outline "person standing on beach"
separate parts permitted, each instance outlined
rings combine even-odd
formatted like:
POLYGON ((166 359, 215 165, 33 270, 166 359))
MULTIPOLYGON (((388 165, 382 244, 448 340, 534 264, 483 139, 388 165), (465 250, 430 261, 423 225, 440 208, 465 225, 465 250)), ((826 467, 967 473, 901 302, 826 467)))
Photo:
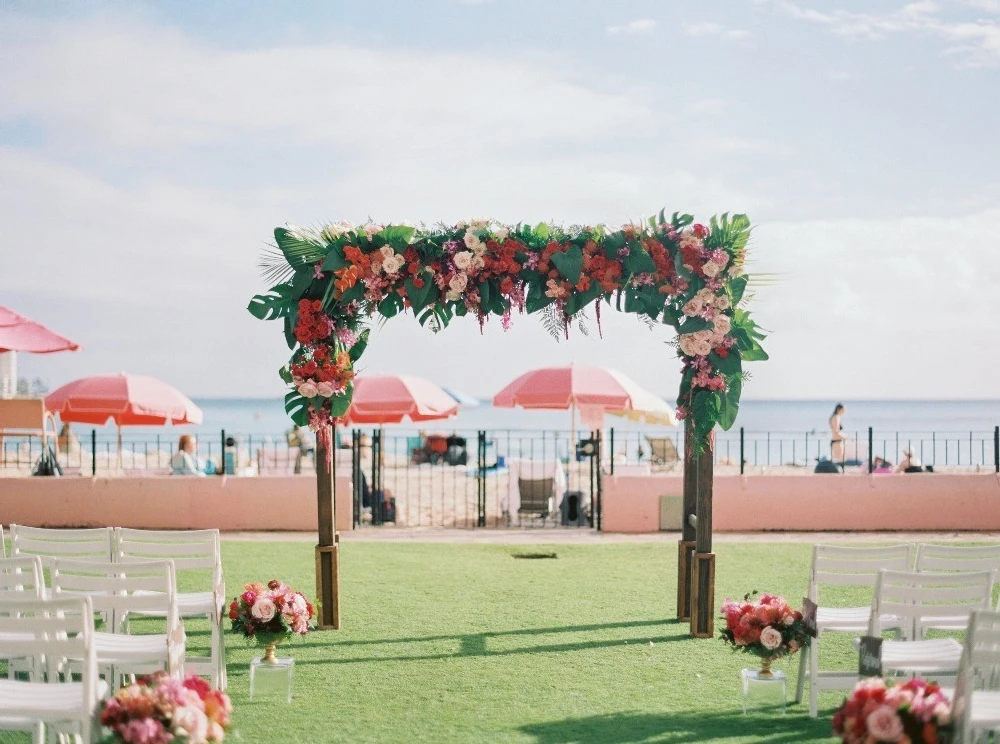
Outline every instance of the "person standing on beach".
POLYGON ((831 458, 833 462, 845 462, 845 442, 848 437, 843 431, 842 422, 842 418, 845 408, 843 404, 837 403, 833 413, 829 420, 831 435, 831 458))

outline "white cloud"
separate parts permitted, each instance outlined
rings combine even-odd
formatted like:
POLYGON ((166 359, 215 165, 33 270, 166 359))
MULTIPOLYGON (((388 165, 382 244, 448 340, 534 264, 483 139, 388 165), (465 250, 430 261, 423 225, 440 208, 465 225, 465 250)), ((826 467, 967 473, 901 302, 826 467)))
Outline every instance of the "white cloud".
MULTIPOLYGON (((926 1, 909 3, 892 12, 880 13, 862 13, 840 9, 824 12, 813 10, 785 0, 779 0, 778 6, 794 18, 827 26, 835 34, 854 39, 882 40, 897 34, 909 34, 935 37, 944 41, 944 54, 954 58, 958 67, 983 67, 1000 65, 1000 23, 990 19, 956 20, 944 17, 939 3, 926 1)), ((975 0, 969 4, 984 10, 992 10, 1000 5, 996 0, 975 0)))
POLYGON ((743 29, 727 28, 717 23, 711 22, 699 22, 697 23, 687 23, 682 26, 685 35, 693 37, 715 37, 730 40, 736 40, 748 38, 751 36, 750 32, 743 29))
POLYGON ((622 25, 615 25, 607 27, 607 33, 613 35, 632 35, 649 34, 653 32, 657 26, 657 22, 652 19, 641 19, 632 21, 622 25))
POLYGON ((987 12, 1000 14, 1000 0, 959 0, 963 4, 987 12))

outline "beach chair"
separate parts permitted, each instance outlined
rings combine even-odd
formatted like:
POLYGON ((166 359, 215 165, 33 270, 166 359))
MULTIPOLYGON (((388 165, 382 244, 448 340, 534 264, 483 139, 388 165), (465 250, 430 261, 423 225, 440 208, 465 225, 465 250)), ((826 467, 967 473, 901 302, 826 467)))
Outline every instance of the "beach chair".
MULTIPOLYGON (((820 671, 819 666, 820 639, 824 633, 835 632, 851 633, 856 636, 866 633, 870 618, 870 605, 839 607, 824 603, 820 595, 820 586, 875 587, 880 569, 907 571, 912 569, 914 547, 910 544, 876 547, 848 547, 817 544, 813 546, 812 564, 807 596, 817 604, 817 637, 813 639, 807 651, 800 654, 800 663, 795 702, 801 702, 806 681, 810 684, 809 714, 816 718, 818 711, 818 691, 823 690, 852 688, 857 682, 856 670, 844 671, 820 671)), ((900 620, 887 617, 883 619, 882 629, 899 628, 900 620)))
POLYGON ((671 438, 665 437, 661 438, 646 436, 646 440, 649 445, 651 453, 651 460, 654 465, 663 468, 671 469, 679 463, 680 459, 675 443, 671 438))
MULTIPOLYGON (((28 438, 28 458, 26 462, 21 462, 20 447, 15 462, 15 466, 31 467, 32 463, 30 442, 34 437, 40 439, 43 453, 57 441, 54 415, 46 410, 42 399, 0 399, 0 452, 5 454, 3 445, 5 437, 28 438)), ((3 465, 7 464, 8 457, 3 456, 3 465)))
POLYGON ((94 611, 111 618, 107 632, 94 632, 94 650, 98 667, 108 678, 112 692, 117 691, 121 675, 149 674, 161 670, 179 678, 183 673, 186 639, 178 614, 173 563, 169 561, 135 561, 124 565, 119 563, 57 559, 52 568, 52 589, 54 598, 88 596, 94 611), (125 632, 127 618, 133 615, 154 615, 167 618, 165 633, 134 635, 125 632))
POLYGON ((868 630, 868 636, 881 637, 885 626, 884 618, 889 617, 902 621, 892 623, 902 628, 903 640, 884 639, 881 648, 881 662, 883 675, 925 676, 936 680, 957 675, 964 647, 953 638, 924 639, 924 629, 943 622, 961 628, 967 627, 972 612, 980 609, 988 611, 992 594, 992 573, 987 571, 939 574, 892 571, 879 571, 872 604, 868 630))
POLYGON ((107 686, 98 679, 94 638, 93 607, 88 597, 54 600, 31 598, 0 599, 0 633, 7 637, 0 643, 0 650, 4 655, 34 659, 46 667, 45 681, 0 679, 0 730, 32 731, 36 742, 46 741, 46 725, 61 733, 76 736, 86 743, 97 740, 101 732, 97 717, 100 700, 107 694, 107 686), (64 673, 61 663, 64 659, 73 660, 80 680, 64 673))
POLYGON ((960 663, 953 703, 953 717, 956 742, 979 742, 991 731, 995 737, 1000 733, 1000 612, 976 611, 972 613, 960 663))
MULTIPOLYGON (((178 614, 182 618, 207 618, 211 628, 211 657, 186 656, 186 664, 210 664, 212 683, 217 689, 225 690, 227 685, 223 623, 227 598, 222 569, 219 531, 214 529, 178 531, 163 531, 122 528, 114 530, 115 560, 122 563, 153 560, 173 560, 175 575, 185 572, 202 581, 204 591, 177 593, 178 614), (209 571, 210 577, 203 577, 209 571)), ((138 614, 163 616, 162 612, 158 613, 143 612, 138 614)))
POLYGON ((545 522, 552 514, 555 495, 555 478, 523 479, 518 478, 518 484, 520 503, 517 511, 520 519, 526 516, 540 517, 544 526, 545 522))

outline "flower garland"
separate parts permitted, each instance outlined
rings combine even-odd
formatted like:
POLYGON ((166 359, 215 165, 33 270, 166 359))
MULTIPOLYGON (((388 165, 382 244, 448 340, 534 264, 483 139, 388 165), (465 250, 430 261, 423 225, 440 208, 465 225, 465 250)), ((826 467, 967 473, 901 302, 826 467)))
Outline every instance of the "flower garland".
POLYGON ((742 390, 744 362, 768 358, 760 344, 765 335, 741 306, 748 282, 743 270, 750 224, 745 215, 713 217, 708 225, 696 224, 691 216, 674 214, 669 220, 662 212, 647 223, 610 230, 604 226, 563 228, 547 224, 506 226, 484 219, 427 229, 405 224, 393 225, 337 223, 313 232, 297 228, 276 228, 275 241, 283 262, 275 274, 282 279, 266 293, 253 297, 248 309, 261 320, 283 319, 286 339, 294 354, 279 374, 292 389, 286 396, 286 410, 295 422, 321 431, 347 413, 352 396, 354 368, 368 344, 366 319, 378 313, 387 319, 409 308, 424 325, 443 329, 455 316, 474 315, 482 326, 491 315, 499 316, 504 330, 510 328, 513 313, 556 312, 567 335, 572 319, 593 304, 600 325, 600 302, 670 325, 678 332, 677 352, 684 369, 677 403, 679 418, 691 418, 698 448, 717 424, 728 430, 734 423, 742 390))

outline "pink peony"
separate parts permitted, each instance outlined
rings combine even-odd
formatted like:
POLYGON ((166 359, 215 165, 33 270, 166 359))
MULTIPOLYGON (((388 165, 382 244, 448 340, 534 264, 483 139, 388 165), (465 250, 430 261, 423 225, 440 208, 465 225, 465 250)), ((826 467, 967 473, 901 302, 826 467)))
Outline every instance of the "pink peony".
POLYGON ((765 648, 772 651, 778 649, 782 644, 782 634, 775 628, 768 626, 763 629, 760 634, 760 642, 765 648))
POLYGON ((259 597, 252 607, 251 612, 252 615, 263 622, 269 622, 274 616, 276 611, 276 607, 273 600, 266 596, 264 597, 259 597))
POLYGON ((901 740, 904 734, 904 729, 902 721, 894 710, 886 705, 880 705, 867 715, 866 724, 869 735, 879 742, 897 742, 901 740))

